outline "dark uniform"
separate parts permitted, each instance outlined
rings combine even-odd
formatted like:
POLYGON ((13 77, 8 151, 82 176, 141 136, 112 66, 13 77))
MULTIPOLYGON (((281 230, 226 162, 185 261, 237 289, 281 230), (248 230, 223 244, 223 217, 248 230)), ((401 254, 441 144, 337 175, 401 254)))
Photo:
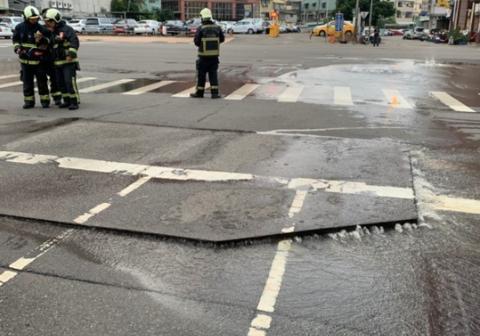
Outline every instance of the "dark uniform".
POLYGON ((64 103, 59 107, 74 109, 78 109, 79 95, 76 79, 76 71, 79 70, 79 65, 77 55, 80 43, 75 31, 63 21, 59 21, 56 26, 54 32, 55 39, 53 47, 53 53, 55 57, 54 62, 57 82, 61 92, 64 103))
MULTIPOLYGON (((54 101, 56 105, 60 105, 62 102, 62 94, 58 85, 56 77, 56 72, 54 64, 55 56, 53 50, 53 43, 50 43, 47 56, 45 62, 42 62, 41 66, 45 68, 50 85, 50 94, 54 101)), ((42 10, 41 15, 44 16, 49 8, 45 8, 47 9, 42 10)))
POLYGON ((15 53, 19 55, 19 60, 21 64, 21 79, 23 82, 24 108, 30 108, 35 105, 34 86, 34 80, 36 77, 41 103, 43 107, 48 107, 50 102, 47 76, 45 68, 40 64, 45 62, 48 56, 48 46, 50 42, 51 34, 46 28, 37 23, 33 24, 26 20, 15 27, 13 38, 14 49, 15 53))
POLYGON ((192 97, 203 97, 205 86, 207 72, 211 88, 212 98, 219 98, 218 70, 220 49, 220 43, 224 42, 225 38, 221 27, 215 24, 210 20, 206 20, 202 22, 202 26, 197 31, 194 40, 195 45, 198 47, 198 59, 196 63, 197 71, 197 89, 195 94, 192 94, 192 97))

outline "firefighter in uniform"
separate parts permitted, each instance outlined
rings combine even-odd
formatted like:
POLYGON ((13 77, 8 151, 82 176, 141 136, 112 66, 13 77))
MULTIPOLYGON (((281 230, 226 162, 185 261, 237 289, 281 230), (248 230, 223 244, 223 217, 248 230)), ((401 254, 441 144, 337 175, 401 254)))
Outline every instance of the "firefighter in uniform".
POLYGON ((197 83, 196 92, 189 95, 194 98, 203 98, 205 89, 206 78, 207 72, 211 88, 211 99, 220 98, 218 82, 218 72, 220 44, 223 43, 225 38, 222 29, 212 21, 212 14, 209 8, 204 8, 200 13, 202 21, 202 25, 197 30, 194 40, 195 45, 198 47, 198 58, 196 63, 197 71, 197 83))
POLYGON ((53 32, 54 38, 53 52, 57 83, 62 93, 63 103, 59 106, 62 108, 68 108, 72 110, 78 109, 79 99, 79 95, 76 80, 76 71, 79 70, 79 65, 77 55, 80 43, 75 31, 62 20, 61 13, 57 10, 52 8, 46 11, 44 19, 47 27, 53 32))
MULTIPOLYGON (((62 103, 62 93, 59 88, 57 79, 56 78, 56 72, 54 64, 55 57, 53 51, 53 43, 50 43, 47 56, 45 62, 42 64, 45 68, 48 78, 50 85, 50 94, 54 101, 55 105, 60 106, 62 103)), ((44 8, 41 13, 41 16, 44 17, 49 8, 44 8)))
POLYGON ((48 53, 48 46, 50 42, 51 34, 47 29, 39 24, 40 15, 39 10, 32 6, 27 6, 24 10, 23 15, 25 20, 16 26, 14 32, 12 40, 14 45, 14 52, 18 55, 21 66, 21 79, 23 83, 24 104, 23 109, 33 108, 35 106, 34 83, 34 79, 36 78, 42 107, 49 108, 50 100, 48 86, 48 81, 45 69, 41 63, 45 61, 48 53))

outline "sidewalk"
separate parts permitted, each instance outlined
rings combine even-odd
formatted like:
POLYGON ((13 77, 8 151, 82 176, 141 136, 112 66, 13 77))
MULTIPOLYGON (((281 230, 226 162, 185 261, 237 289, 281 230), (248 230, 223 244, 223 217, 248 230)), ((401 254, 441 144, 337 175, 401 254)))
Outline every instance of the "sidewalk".
MULTIPOLYGON (((187 37, 183 36, 179 37, 169 36, 129 36, 121 35, 123 36, 103 35, 79 35, 80 42, 109 42, 132 43, 156 43, 179 44, 186 44, 193 43, 193 37, 187 37)), ((225 43, 231 42, 234 38, 229 36, 225 38, 225 43)))

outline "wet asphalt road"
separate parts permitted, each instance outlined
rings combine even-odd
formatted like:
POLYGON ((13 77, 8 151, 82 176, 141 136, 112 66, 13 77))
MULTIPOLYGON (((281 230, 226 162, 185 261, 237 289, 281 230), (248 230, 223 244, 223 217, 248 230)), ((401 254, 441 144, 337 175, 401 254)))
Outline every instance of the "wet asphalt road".
MULTIPOLYGON (((221 77, 225 96, 250 82, 260 86, 244 100, 196 101, 171 96, 192 85, 191 46, 113 44, 92 42, 83 45, 81 76, 97 78, 80 84, 81 88, 125 78, 138 79, 129 84, 82 95, 81 109, 74 113, 55 109, 23 111, 19 109, 20 87, 0 88, 0 335, 407 335, 476 335, 480 333, 479 236, 480 163, 479 159, 480 115, 479 48, 457 48, 390 39, 377 50, 356 46, 330 46, 302 35, 288 35, 275 43, 260 36, 239 38, 224 47, 221 77), (122 93, 161 80, 175 80, 174 84, 140 96, 127 96, 122 93), (457 112, 430 92, 446 92, 474 112, 457 112), (279 97, 291 87, 298 92, 295 102, 283 102, 279 97), (230 240, 216 245, 208 240, 230 240)), ((0 47, 0 77, 15 73, 11 51, 0 47)), ((0 86, 16 79, 0 79, 0 86)))

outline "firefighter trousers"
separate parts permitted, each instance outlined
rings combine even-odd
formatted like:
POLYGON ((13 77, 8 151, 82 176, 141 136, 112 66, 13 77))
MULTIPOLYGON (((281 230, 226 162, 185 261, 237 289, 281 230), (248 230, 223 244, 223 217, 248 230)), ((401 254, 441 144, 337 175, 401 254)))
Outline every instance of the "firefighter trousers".
POLYGON ((62 94, 62 97, 65 103, 75 104, 79 104, 79 95, 76 78, 77 63, 67 63, 56 67, 56 76, 60 90, 62 94))
POLYGON ((24 101, 29 104, 34 105, 35 101, 35 95, 34 90, 35 86, 34 82, 35 78, 36 78, 41 104, 49 104, 50 100, 48 86, 48 81, 45 67, 38 65, 25 64, 21 64, 21 78, 23 83, 23 87, 24 101))
POLYGON ((46 62, 44 66, 45 66, 46 71, 48 78, 50 86, 50 94, 53 99, 55 102, 60 101, 62 97, 62 93, 58 84, 57 76, 55 67, 53 61, 51 62, 46 62))
POLYGON ((218 93, 219 88, 218 77, 219 57, 199 57, 196 63, 197 69, 197 91, 201 92, 205 90, 206 79, 208 73, 208 77, 211 88, 211 93, 218 93))

